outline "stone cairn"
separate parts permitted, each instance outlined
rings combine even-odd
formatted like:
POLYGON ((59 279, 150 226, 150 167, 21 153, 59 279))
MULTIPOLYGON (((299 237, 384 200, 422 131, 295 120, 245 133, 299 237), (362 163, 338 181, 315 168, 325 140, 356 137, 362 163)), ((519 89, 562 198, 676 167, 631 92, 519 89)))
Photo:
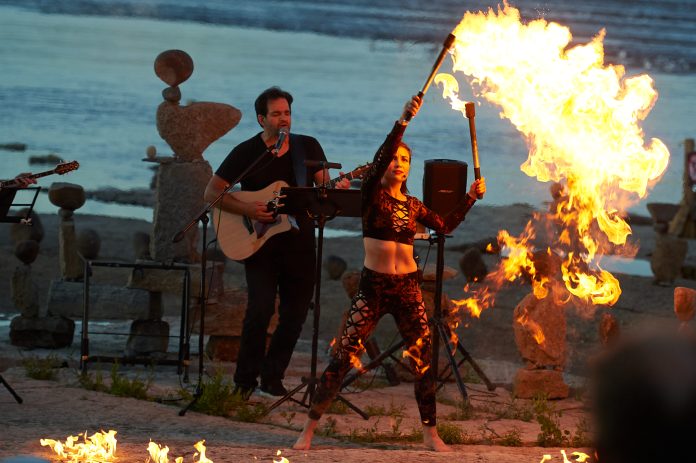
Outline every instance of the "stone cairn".
MULTIPOLYGON (((201 259, 198 250, 198 229, 194 226, 179 243, 172 243, 173 234, 185 227, 204 208, 204 192, 212 173, 211 165, 203 158, 203 151, 211 144, 237 125, 242 113, 232 105, 210 102, 196 102, 180 106, 181 94, 179 86, 192 75, 194 67, 192 58, 182 50, 167 50, 157 56, 154 63, 155 74, 169 86, 161 92, 164 100, 157 109, 156 123, 159 134, 173 150, 173 156, 157 156, 155 150, 149 148, 144 161, 157 163, 155 179, 155 201, 152 231, 148 239, 142 236, 133 237, 139 262, 152 263, 169 263, 174 261, 191 264, 191 295, 195 297, 199 286, 200 267, 195 265, 201 259), (149 241, 149 253, 143 248, 149 241)), ((182 272, 153 269, 136 269, 132 273, 127 286, 148 291, 150 295, 150 317, 160 313, 159 317, 136 321, 132 327, 127 352, 138 354, 156 351, 165 352, 169 327, 161 318, 161 298, 163 292, 181 295, 182 272), (160 339, 155 346, 149 339, 160 339), (155 338, 141 335, 163 335, 155 338)), ((212 266, 207 270, 214 281, 207 290, 206 335, 217 324, 211 322, 223 312, 222 318, 243 318, 245 304, 219 302, 227 300, 222 281, 224 257, 208 259, 212 266)), ((241 328, 235 326, 234 335, 239 336, 241 328)), ((233 356, 223 353, 227 360, 233 356)))
POLYGON ((38 215, 32 211, 30 217, 32 226, 27 226, 23 224, 13 224, 11 228, 11 237, 15 245, 15 255, 23 264, 15 268, 11 283, 12 300, 16 308, 20 310, 20 315, 12 319, 10 327, 10 341, 12 345, 27 348, 61 348, 71 345, 74 333, 75 323, 70 319, 60 316, 51 316, 41 312, 38 288, 32 277, 31 265, 36 259, 39 253, 41 242, 44 236, 44 230, 38 215))
POLYGON ((688 324, 694 317, 696 309, 696 290, 684 287, 676 287, 674 290, 674 309, 676 317, 681 321, 679 331, 685 333, 693 335, 693 329, 688 324))
MULTIPOLYGON (((685 270, 684 264, 688 249, 688 243, 686 239, 696 238, 696 193, 693 187, 695 182, 691 179, 689 162, 694 155, 694 139, 686 139, 684 143, 684 152, 685 156, 683 178, 682 199, 679 204, 655 203, 648 203, 647 207, 654 221, 656 236, 655 248, 651 257, 651 268, 653 272, 655 284, 673 285, 675 279, 681 277, 685 270)), ((690 273, 694 274, 694 268, 690 267, 690 273)))
POLYGON ((568 397, 569 387, 565 384, 562 374, 566 359, 565 341, 566 327, 566 322, 563 309, 550 295, 543 299, 537 299, 534 294, 529 294, 515 307, 514 314, 513 327, 516 344, 525 363, 524 367, 519 369, 514 379, 514 392, 516 397, 523 398, 532 398, 540 393, 544 393, 550 399, 559 399, 568 397), (543 333, 543 338, 537 337, 539 332, 543 333))

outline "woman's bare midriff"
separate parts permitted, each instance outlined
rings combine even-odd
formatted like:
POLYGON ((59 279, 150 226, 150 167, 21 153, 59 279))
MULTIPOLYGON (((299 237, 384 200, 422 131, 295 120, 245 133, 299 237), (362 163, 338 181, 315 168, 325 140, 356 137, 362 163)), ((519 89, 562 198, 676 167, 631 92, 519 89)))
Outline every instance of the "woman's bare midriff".
POLYGON ((413 257, 413 246, 393 241, 387 241, 367 237, 363 238, 365 251, 364 267, 376 272, 388 274, 405 274, 417 271, 417 265, 413 257))

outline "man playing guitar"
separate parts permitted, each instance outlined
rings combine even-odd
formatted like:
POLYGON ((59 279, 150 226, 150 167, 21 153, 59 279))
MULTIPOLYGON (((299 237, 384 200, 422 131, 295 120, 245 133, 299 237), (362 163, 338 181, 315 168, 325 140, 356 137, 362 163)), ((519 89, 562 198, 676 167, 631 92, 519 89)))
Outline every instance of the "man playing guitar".
MULTIPOLYGON (((275 396, 281 396, 287 393, 282 380, 303 325, 313 293, 315 266, 315 249, 314 224, 309 217, 296 216, 299 229, 278 234, 272 237, 256 252, 244 260, 248 297, 235 376, 235 391, 246 400, 258 385, 257 378, 260 374, 262 392, 275 396), (266 354, 266 335, 270 320, 275 311, 276 293, 279 297, 279 321, 266 354)), ((290 131, 292 95, 276 87, 271 87, 260 94, 255 103, 257 120, 263 131, 235 147, 222 163, 211 179, 205 191, 205 200, 211 202, 255 160, 267 150, 274 152, 281 131, 290 131)), ((269 156, 241 180, 241 189, 247 191, 258 191, 279 180, 293 187, 325 183, 330 177, 324 169, 304 167, 304 161, 326 161, 325 155, 318 141, 310 136, 293 134, 283 139, 274 156, 269 156)), ((226 211, 248 217, 254 221, 272 223, 277 219, 264 201, 241 201, 227 194, 221 202, 221 208, 226 211)), ((336 188, 349 188, 350 184, 346 178, 336 184, 336 188)), ((224 234, 226 230, 220 229, 217 233, 224 234)))

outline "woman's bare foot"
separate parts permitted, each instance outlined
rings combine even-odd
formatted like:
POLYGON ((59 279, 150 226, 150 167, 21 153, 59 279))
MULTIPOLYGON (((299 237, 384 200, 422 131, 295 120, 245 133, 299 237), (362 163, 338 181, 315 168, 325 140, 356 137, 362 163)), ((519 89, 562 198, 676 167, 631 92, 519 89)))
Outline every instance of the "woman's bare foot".
POLYGON ((311 446, 311 442, 313 437, 314 431, 318 423, 318 420, 312 420, 308 418, 300 435, 295 443, 292 448, 296 450, 309 450, 311 446))
POLYGON ((436 426, 423 426, 423 442, 428 448, 437 452, 452 452, 452 450, 449 446, 444 443, 438 434, 436 426))

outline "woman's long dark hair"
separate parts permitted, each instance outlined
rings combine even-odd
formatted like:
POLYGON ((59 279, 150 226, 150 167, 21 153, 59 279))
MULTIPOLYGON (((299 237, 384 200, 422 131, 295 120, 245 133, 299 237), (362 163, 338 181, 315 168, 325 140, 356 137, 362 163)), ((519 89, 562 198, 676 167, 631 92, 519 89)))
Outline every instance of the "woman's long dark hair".
MULTIPOLYGON (((399 147, 403 148, 408 152, 409 158, 409 163, 410 165, 412 159, 412 155, 411 148, 405 143, 401 141, 399 143, 399 147)), ((402 194, 406 195, 410 192, 409 191, 407 187, 407 181, 404 181, 401 186, 401 190, 402 194)), ((410 167, 409 169, 409 174, 410 172, 410 167)))

